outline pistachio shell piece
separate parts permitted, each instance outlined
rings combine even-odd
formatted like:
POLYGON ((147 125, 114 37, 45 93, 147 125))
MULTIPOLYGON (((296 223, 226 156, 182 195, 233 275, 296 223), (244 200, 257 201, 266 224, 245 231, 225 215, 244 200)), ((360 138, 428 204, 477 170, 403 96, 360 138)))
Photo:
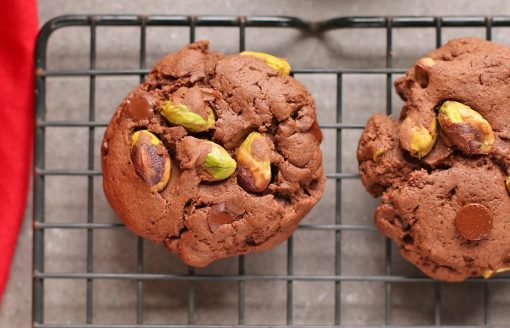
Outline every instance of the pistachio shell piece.
POLYGON ((488 154, 491 150, 494 143, 494 136, 492 128, 488 121, 483 118, 478 112, 466 105, 456 101, 446 101, 440 106, 438 118, 441 128, 445 133, 450 141, 460 150, 466 154, 488 154))
POLYGON ((244 51, 240 53, 240 55, 245 56, 251 56, 263 59, 266 64, 274 69, 280 73, 284 75, 289 75, 291 68, 290 64, 285 60, 283 59, 266 53, 250 51, 244 51))
POLYGON ((224 148, 217 144, 213 142, 209 141, 204 141, 204 145, 208 146, 208 151, 204 158, 203 162, 201 164, 202 171, 204 174, 202 177, 203 180, 208 181, 218 181, 223 180, 231 176, 235 171, 237 166, 236 162, 224 148))
POLYGON ((213 110, 208 106, 208 116, 206 120, 200 115, 190 110, 186 105, 182 104, 176 104, 169 99, 161 104, 159 109, 160 113, 164 116, 167 121, 173 124, 182 126, 189 131, 194 132, 201 132, 206 131, 213 128, 215 124, 215 119, 213 110))
POLYGON ((131 138, 131 159, 136 173, 149 187, 152 192, 158 192, 163 190, 169 181, 171 168, 171 161, 168 152, 160 140, 152 133, 147 130, 135 131, 131 138))
POLYGON ((236 153, 236 159, 238 163, 238 181, 243 188, 250 192, 261 192, 265 190, 269 184, 271 179, 270 154, 271 149, 267 140, 264 136, 257 132, 251 132, 238 149, 236 153))
POLYGON ((508 193, 510 194, 510 176, 506 178, 505 181, 506 188, 508 193))

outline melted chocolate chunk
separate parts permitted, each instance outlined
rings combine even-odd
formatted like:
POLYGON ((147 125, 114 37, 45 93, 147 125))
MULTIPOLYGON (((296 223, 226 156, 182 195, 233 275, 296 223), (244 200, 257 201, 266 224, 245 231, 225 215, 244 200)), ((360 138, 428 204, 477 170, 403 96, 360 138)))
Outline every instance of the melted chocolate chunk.
POLYGON ((135 121, 148 120, 152 118, 154 114, 153 109, 154 106, 152 98, 150 96, 141 94, 135 94, 131 97, 126 100, 125 112, 129 117, 135 121))
POLYGON ((211 207, 208 213, 207 220, 208 218, 208 224, 211 231, 212 232, 216 231, 219 227, 223 225, 232 223, 235 219, 233 215, 227 210, 224 203, 220 203, 211 207))

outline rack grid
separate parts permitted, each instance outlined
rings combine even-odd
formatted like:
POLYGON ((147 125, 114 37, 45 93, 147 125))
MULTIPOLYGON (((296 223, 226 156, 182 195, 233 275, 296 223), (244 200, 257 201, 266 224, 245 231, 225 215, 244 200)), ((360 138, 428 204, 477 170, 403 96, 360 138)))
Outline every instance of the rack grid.
MULTIPOLYGON (((39 34, 36 46, 36 93, 35 114, 36 120, 33 181, 34 187, 33 227, 34 237, 33 264, 33 326, 43 328, 78 327, 129 327, 133 325, 111 324, 94 324, 92 318, 93 280, 133 280, 137 282, 136 327, 156 327, 209 326, 194 323, 195 299, 194 281, 233 281, 238 283, 238 324, 226 326, 238 327, 245 326, 245 281, 286 281, 286 326, 293 326, 293 283, 297 281, 325 281, 335 283, 334 325, 342 326, 341 300, 341 287, 343 282, 381 282, 385 284, 385 325, 392 326, 392 284, 420 282, 432 285, 435 291, 435 325, 441 325, 441 284, 424 276, 412 277, 397 275, 392 271, 392 243, 386 238, 385 249, 386 271, 384 275, 342 275, 340 244, 343 230, 374 230, 372 225, 342 224, 341 206, 342 180, 360 178, 357 174, 342 172, 342 129, 363 129, 362 125, 342 122, 342 95, 343 77, 350 74, 368 74, 386 77, 386 112, 391 115, 392 101, 392 75, 404 73, 405 69, 393 68, 393 28, 435 28, 435 44, 440 47, 443 27, 485 27, 485 37, 490 41, 494 27, 510 27, 510 17, 505 16, 489 17, 341 17, 319 22, 308 22, 295 17, 271 16, 153 16, 119 15, 85 16, 71 15, 54 18, 43 26, 39 34), (296 69, 291 74, 326 74, 336 77, 337 117, 336 122, 321 122, 321 128, 336 131, 336 171, 327 173, 327 178, 335 181, 335 224, 301 224, 298 229, 315 230, 327 230, 335 232, 335 275, 297 275, 293 273, 293 237, 287 241, 287 274, 272 275, 266 274, 259 275, 245 274, 245 261, 242 255, 239 260, 237 274, 225 275, 197 275, 191 267, 186 275, 144 272, 144 240, 138 237, 137 246, 137 271, 129 273, 99 273, 93 271, 93 234, 98 229, 113 229, 124 228, 122 223, 94 223, 93 200, 94 177, 102 175, 100 171, 94 169, 94 129, 105 127, 108 123, 95 120, 96 76, 139 76, 141 82, 148 72, 146 65, 146 29, 151 26, 174 26, 189 27, 190 43, 195 40, 196 27, 231 27, 239 29, 239 51, 246 49, 246 29, 264 27, 300 30, 309 34, 318 35, 326 31, 338 29, 369 28, 386 30, 386 68, 296 69), (150 280, 177 280, 190 282, 188 290, 188 325, 156 325, 144 323, 143 312, 144 283, 150 280), (45 180, 46 176, 83 176, 87 178, 87 223, 45 223, 45 180), (109 70, 96 68, 96 30, 98 26, 134 26, 140 29, 139 69, 109 70), (46 120, 46 77, 73 77, 89 77, 89 103, 87 121, 56 121, 46 120), (48 324, 44 322, 44 280, 78 279, 86 281, 86 322, 82 324, 48 324), (87 263, 86 272, 74 273, 55 273, 45 272, 44 254, 45 246, 45 232, 49 229, 81 229, 87 231, 87 263), (45 132, 48 127, 79 127, 88 129, 88 164, 86 170, 57 170, 45 168, 45 132), (74 26, 90 27, 90 62, 88 70, 46 70, 48 38, 58 29, 74 26)), ((484 325, 490 324, 489 293, 488 285, 494 282, 510 283, 510 276, 502 275, 489 280, 476 278, 469 281, 484 285, 484 325)))

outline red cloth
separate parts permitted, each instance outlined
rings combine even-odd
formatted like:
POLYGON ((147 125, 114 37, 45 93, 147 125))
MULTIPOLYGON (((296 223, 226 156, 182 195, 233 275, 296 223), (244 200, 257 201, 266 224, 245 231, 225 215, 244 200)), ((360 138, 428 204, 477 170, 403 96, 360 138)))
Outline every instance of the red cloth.
POLYGON ((18 232, 24 211, 28 188, 29 172, 31 166, 34 125, 33 121, 34 69, 34 48, 38 28, 36 0, 14 0, 12 1, 0 1, 0 118, 1 126, 0 163, 0 299, 8 277, 10 264, 18 232))

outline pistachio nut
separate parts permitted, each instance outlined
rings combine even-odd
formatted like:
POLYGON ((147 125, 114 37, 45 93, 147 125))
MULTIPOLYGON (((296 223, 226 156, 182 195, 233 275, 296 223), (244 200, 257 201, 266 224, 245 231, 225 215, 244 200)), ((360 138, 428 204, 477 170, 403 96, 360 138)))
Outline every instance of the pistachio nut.
POLYGON ((215 119, 213 110, 209 107, 207 107, 208 111, 208 116, 206 120, 200 115, 190 110, 186 105, 182 104, 176 104, 169 99, 161 104, 159 111, 169 122, 173 124, 182 126, 188 130, 192 132, 201 132, 206 131, 214 127, 215 123, 215 119))
POLYGON ((373 155, 373 159, 374 161, 378 159, 378 158, 384 154, 385 150, 386 149, 380 148, 378 148, 374 151, 373 155))
POLYGON ((428 86, 429 80, 429 74, 428 72, 430 68, 436 64, 436 63, 432 58, 428 57, 424 57, 424 58, 419 59, 416 64, 414 69, 415 73, 415 80, 419 83, 422 88, 426 88, 428 86))
POLYGON ((417 65, 421 66, 422 67, 429 68, 435 65, 436 63, 433 58, 427 57, 422 57, 424 58, 419 59, 417 65))
POLYGON ((291 68, 290 64, 285 60, 281 58, 268 54, 260 52, 248 51, 244 51, 240 53, 240 55, 245 56, 251 56, 263 59, 266 64, 274 69, 280 73, 284 75, 289 75, 291 68))
POLYGON ((466 105, 456 101, 446 101, 440 106, 438 118, 440 125, 450 141, 465 154, 486 154, 490 152, 494 143, 494 135, 491 125, 477 112, 466 105))
POLYGON ((224 148, 217 144, 213 142, 209 141, 204 141, 202 145, 204 144, 205 154, 202 158, 204 159, 200 162, 202 175, 201 176, 203 180, 208 181, 217 181, 225 179, 231 176, 235 171, 237 166, 236 162, 224 148))
POLYGON ((148 184, 151 191, 156 192, 163 190, 169 181, 171 168, 171 161, 167 150, 161 141, 152 133, 147 130, 135 131, 131 138, 131 160, 135 169, 136 174, 148 184))
POLYGON ((490 269, 483 271, 482 276, 486 279, 490 278, 490 277, 496 273, 501 273, 505 272, 510 271, 510 267, 503 267, 493 271, 495 270, 490 270, 490 269))
POLYGON ((505 180, 505 182, 506 188, 509 194, 510 194, 510 176, 508 176, 505 180))
POLYGON ((258 132, 251 132, 238 149, 235 156, 238 163, 238 182, 245 189, 250 192, 261 192, 265 190, 269 184, 271 179, 270 154, 271 151, 270 146, 266 138, 258 132))
POLYGON ((424 127, 416 124, 412 118, 408 117, 402 122, 401 131, 401 142, 404 149, 408 150, 411 155, 418 158, 421 158, 427 155, 432 149, 435 144, 437 137, 437 122, 435 118, 431 121, 429 128, 424 127))

